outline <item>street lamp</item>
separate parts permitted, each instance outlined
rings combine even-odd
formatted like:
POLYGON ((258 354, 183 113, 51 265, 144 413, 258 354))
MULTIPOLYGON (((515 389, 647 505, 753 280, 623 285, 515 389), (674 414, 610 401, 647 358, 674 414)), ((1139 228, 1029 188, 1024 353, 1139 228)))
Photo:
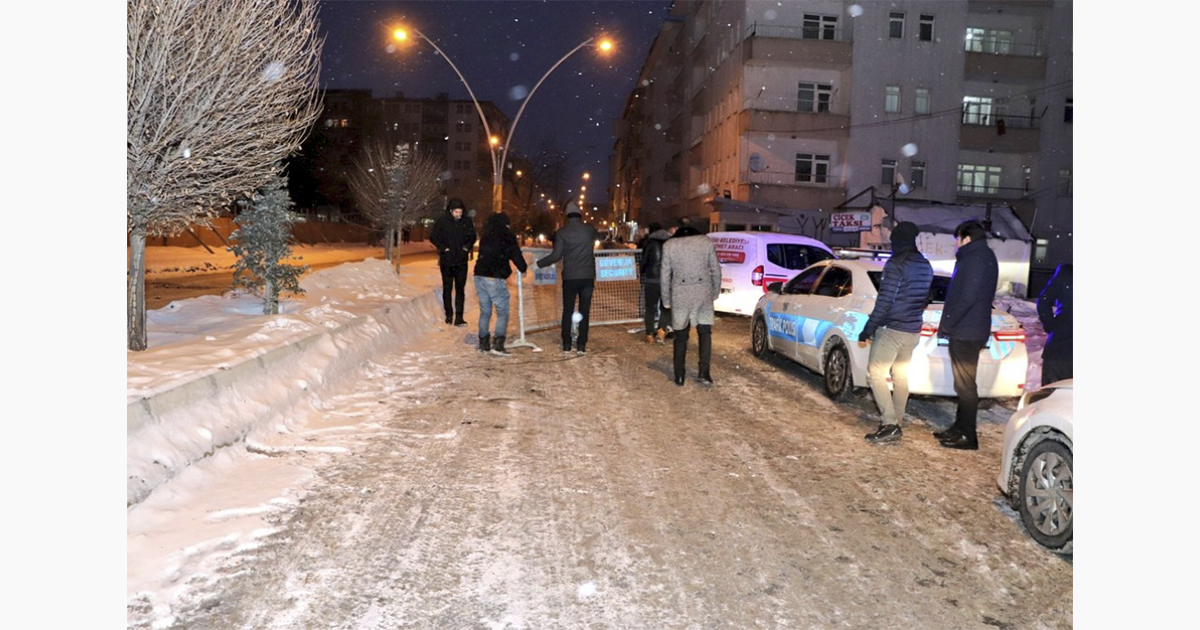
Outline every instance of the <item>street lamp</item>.
MULTIPOLYGON (((551 73, 576 52, 585 47, 593 46, 606 54, 614 48, 614 42, 606 37, 599 38, 590 37, 569 51, 546 71, 533 88, 525 97, 504 139, 503 146, 498 156, 495 149, 499 144, 499 138, 493 135, 483 110, 465 78, 448 56, 431 40, 417 29, 411 29, 411 33, 421 38, 431 45, 450 65, 466 88, 480 117, 492 148, 490 152, 493 170, 493 212, 500 212, 502 208, 503 180, 503 168, 506 163, 508 150, 516 127, 531 97, 551 73)), ((393 36, 400 41, 404 41, 408 38, 409 30, 402 28, 398 28, 393 31, 393 36)))

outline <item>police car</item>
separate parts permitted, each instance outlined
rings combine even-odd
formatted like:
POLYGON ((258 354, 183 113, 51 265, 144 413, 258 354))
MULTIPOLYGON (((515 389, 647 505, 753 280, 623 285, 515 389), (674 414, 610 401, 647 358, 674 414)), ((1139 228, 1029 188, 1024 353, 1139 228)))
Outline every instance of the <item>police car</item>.
MULTIPOLYGON (((838 401, 855 387, 867 387, 866 370, 870 347, 859 347, 857 340, 873 309, 885 259, 834 259, 821 261, 807 268, 786 283, 773 283, 756 304, 751 325, 751 348, 756 357, 771 352, 778 353, 822 375, 826 394, 838 401)), ((977 378, 980 396, 987 398, 1017 397, 1023 394, 1028 361, 1023 330, 1017 319, 1001 310, 993 310, 991 335, 979 361, 977 378)), ((936 337, 950 275, 935 271, 929 305, 925 311, 920 340, 913 354, 909 370, 909 393, 944 396, 955 396, 947 340, 936 337)))

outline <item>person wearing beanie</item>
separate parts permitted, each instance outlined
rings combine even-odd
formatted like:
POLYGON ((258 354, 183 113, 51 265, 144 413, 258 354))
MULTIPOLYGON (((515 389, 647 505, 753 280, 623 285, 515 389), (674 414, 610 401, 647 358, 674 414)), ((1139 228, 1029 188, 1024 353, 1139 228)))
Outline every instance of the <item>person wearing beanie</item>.
POLYGON ((520 274, 525 274, 527 266, 515 235, 510 231, 510 220, 503 212, 491 214, 484 223, 479 243, 479 254, 474 270, 474 283, 480 309, 478 328, 479 350, 500 356, 510 355, 505 345, 510 303, 510 294, 507 284, 512 265, 516 266, 520 274), (496 315, 494 338, 488 329, 493 309, 496 315))
POLYGON ((867 379, 881 417, 878 429, 864 438, 870 443, 896 442, 902 437, 901 421, 904 417, 908 398, 908 369, 912 354, 919 341, 924 312, 928 304, 933 275, 932 265, 918 250, 916 241, 920 229, 913 223, 906 221, 896 225, 891 232, 891 255, 884 266, 874 307, 857 340, 861 348, 870 343, 867 371, 867 379), (892 382, 891 392, 888 386, 889 374, 892 382))
POLYGON ((439 256, 438 262, 443 284, 443 305, 446 318, 446 323, 461 327, 466 325, 463 315, 465 300, 464 292, 469 263, 470 252, 476 241, 476 235, 472 219, 464 217, 465 207, 462 199, 452 198, 447 203, 446 214, 437 220, 430 234, 430 241, 435 247, 439 256))
POLYGON ((538 268, 543 268, 562 260, 562 301, 561 334, 563 352, 570 352, 572 348, 572 321, 578 300, 578 311, 581 317, 578 326, 578 335, 575 341, 575 350, 581 355, 586 353, 590 308, 596 274, 594 247, 599 236, 596 230, 582 221, 582 214, 575 202, 570 202, 566 209, 566 224, 553 236, 553 249, 551 253, 537 261, 538 268))
POLYGON ((956 227, 955 235, 957 247, 955 268, 947 289, 937 336, 949 339, 949 352, 955 392, 958 397, 955 422, 949 429, 934 434, 942 447, 964 450, 978 450, 977 430, 977 417, 979 402, 977 375, 979 355, 986 346, 991 333, 992 305, 998 283, 998 260, 987 243, 987 230, 980 220, 969 220, 956 227))

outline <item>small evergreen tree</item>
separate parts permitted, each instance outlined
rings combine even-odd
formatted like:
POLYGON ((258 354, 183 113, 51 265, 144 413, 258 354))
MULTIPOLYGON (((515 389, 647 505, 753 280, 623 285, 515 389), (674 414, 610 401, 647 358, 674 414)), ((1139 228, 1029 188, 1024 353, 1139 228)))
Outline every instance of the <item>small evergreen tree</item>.
POLYGON ((286 180, 278 173, 274 179, 255 194, 246 208, 236 220, 238 227, 233 233, 231 249, 237 257, 234 273, 234 284, 261 295, 264 301, 263 314, 279 314, 279 294, 284 293, 303 294, 303 290, 299 285, 299 278, 309 267, 284 264, 291 255, 291 228, 297 219, 290 211, 292 204, 286 186, 286 180))

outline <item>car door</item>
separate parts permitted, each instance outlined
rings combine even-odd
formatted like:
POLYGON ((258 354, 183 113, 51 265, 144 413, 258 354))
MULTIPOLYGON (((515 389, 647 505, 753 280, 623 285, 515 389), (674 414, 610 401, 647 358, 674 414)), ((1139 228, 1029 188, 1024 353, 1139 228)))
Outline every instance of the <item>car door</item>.
POLYGON ((803 320, 799 315, 798 301, 807 297, 817 280, 824 271, 824 266, 814 266, 803 271, 782 286, 782 295, 774 301, 766 315, 766 322, 773 349, 777 352, 796 361, 796 348, 803 320))
POLYGON ((796 343, 795 352, 798 361, 809 368, 820 371, 821 349, 829 329, 841 323, 850 301, 853 287, 851 270, 831 262, 808 294, 796 302, 795 314, 799 316, 802 321, 796 343))

